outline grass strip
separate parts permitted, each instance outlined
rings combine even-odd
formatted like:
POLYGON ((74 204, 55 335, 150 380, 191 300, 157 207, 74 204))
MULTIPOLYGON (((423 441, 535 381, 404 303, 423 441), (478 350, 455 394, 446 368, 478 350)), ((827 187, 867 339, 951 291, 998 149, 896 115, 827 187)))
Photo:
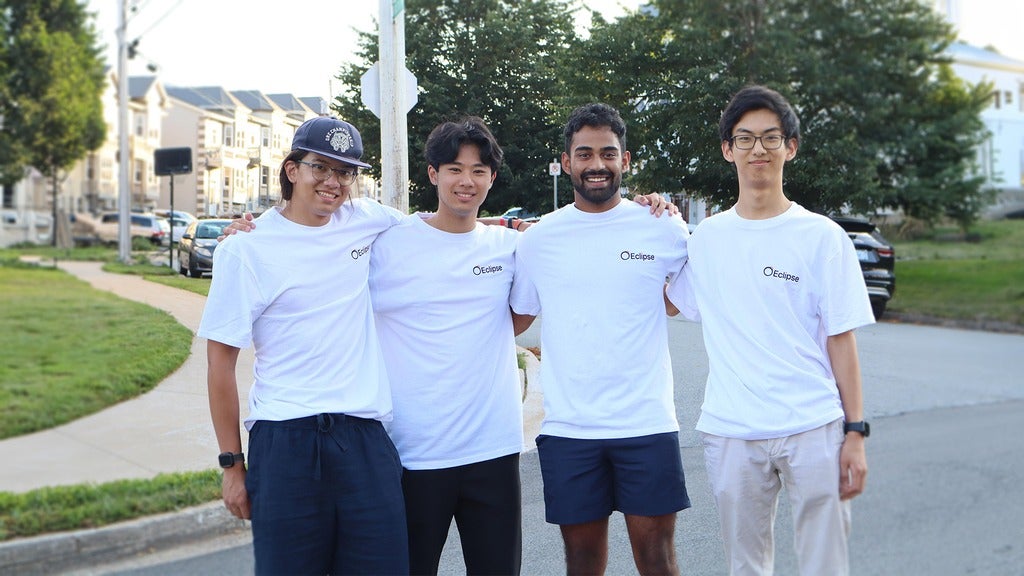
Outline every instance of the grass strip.
POLYGON ((162 474, 150 479, 122 480, 99 484, 86 484, 43 488, 23 493, 0 492, 0 541, 65 531, 93 528, 145 516, 175 511, 217 500, 221 495, 221 471, 212 469, 198 472, 162 474))

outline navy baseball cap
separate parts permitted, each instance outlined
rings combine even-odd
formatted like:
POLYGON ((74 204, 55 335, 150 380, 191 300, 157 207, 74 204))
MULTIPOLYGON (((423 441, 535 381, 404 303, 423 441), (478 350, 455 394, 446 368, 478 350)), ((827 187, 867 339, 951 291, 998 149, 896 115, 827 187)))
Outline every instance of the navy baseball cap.
POLYGON ((303 150, 312 152, 356 166, 366 168, 371 166, 360 161, 363 151, 363 147, 361 137, 357 129, 349 123, 334 117, 321 116, 306 121, 296 130, 292 144, 292 150, 303 150))

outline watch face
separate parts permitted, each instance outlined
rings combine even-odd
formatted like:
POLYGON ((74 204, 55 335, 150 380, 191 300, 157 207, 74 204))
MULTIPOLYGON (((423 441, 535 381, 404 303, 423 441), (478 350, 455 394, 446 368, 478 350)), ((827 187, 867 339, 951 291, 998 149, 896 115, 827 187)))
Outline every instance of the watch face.
POLYGON ((227 452, 228 453, 223 453, 218 456, 220 466, 223 468, 229 468, 233 466, 235 462, 234 454, 227 452))

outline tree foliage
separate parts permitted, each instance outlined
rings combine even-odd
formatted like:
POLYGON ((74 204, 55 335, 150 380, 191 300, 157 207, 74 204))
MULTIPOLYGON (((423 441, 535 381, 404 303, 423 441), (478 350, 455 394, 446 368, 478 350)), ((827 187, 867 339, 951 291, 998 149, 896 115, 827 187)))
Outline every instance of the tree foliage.
MULTIPOLYGON (((429 132, 441 121, 468 114, 483 117, 504 149, 506 159, 482 209, 496 214, 515 204, 535 210, 549 209, 552 202, 547 164, 561 152, 561 125, 556 100, 562 92, 559 70, 568 47, 577 41, 569 4, 566 0, 409 0, 405 1, 406 66, 417 77, 418 102, 408 116, 410 208, 433 211, 436 207, 436 194, 427 177, 422 151, 429 132)), ((362 130, 365 152, 375 166, 380 158, 380 121, 360 103, 360 77, 378 58, 377 34, 361 33, 359 63, 342 68, 339 78, 347 88, 332 103, 338 114, 362 130)), ((379 175, 379 167, 370 171, 379 175)))
POLYGON ((101 97, 104 84, 104 66, 96 32, 84 7, 75 0, 0 0, 0 20, 5 34, 0 51, 0 74, 4 87, 0 93, 0 112, 3 116, 4 128, 0 141, 0 161, 6 167, 0 175, 7 184, 22 178, 22 172, 11 168, 26 163, 52 178, 101 145, 105 136, 101 97))
POLYGON ((621 108, 629 124, 635 171, 630 183, 644 191, 688 192, 725 207, 736 201, 735 169, 722 158, 716 122, 732 93, 748 83, 765 84, 783 93, 794 105, 802 122, 802 141, 796 158, 786 170, 786 195, 811 209, 827 213, 845 209, 868 213, 894 207, 929 221, 948 213, 973 218, 984 199, 979 180, 970 177, 976 147, 986 135, 979 117, 990 87, 966 85, 951 73, 943 51, 953 38, 951 28, 919 0, 655 0, 645 9, 611 23, 598 20, 588 40, 574 47, 576 66, 567 70, 569 90, 584 98, 606 101, 621 108))

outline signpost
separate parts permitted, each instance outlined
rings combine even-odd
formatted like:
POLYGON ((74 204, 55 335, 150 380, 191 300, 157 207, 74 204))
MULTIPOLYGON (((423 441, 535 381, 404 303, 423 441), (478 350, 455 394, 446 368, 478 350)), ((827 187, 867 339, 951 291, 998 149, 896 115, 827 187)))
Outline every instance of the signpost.
POLYGON ((174 210, 174 174, 187 174, 192 172, 192 151, 190 147, 176 147, 174 148, 162 148, 154 150, 154 171, 157 176, 170 176, 169 189, 169 202, 170 206, 168 217, 170 228, 170 237, 168 241, 168 249, 169 267, 174 271, 174 247, 173 242, 175 217, 174 210))
POLYGON ((558 188, 557 184, 558 180, 558 176, 562 174, 561 166, 556 157, 549 165, 549 173, 553 178, 553 210, 558 210, 558 205, 557 196, 558 188))

